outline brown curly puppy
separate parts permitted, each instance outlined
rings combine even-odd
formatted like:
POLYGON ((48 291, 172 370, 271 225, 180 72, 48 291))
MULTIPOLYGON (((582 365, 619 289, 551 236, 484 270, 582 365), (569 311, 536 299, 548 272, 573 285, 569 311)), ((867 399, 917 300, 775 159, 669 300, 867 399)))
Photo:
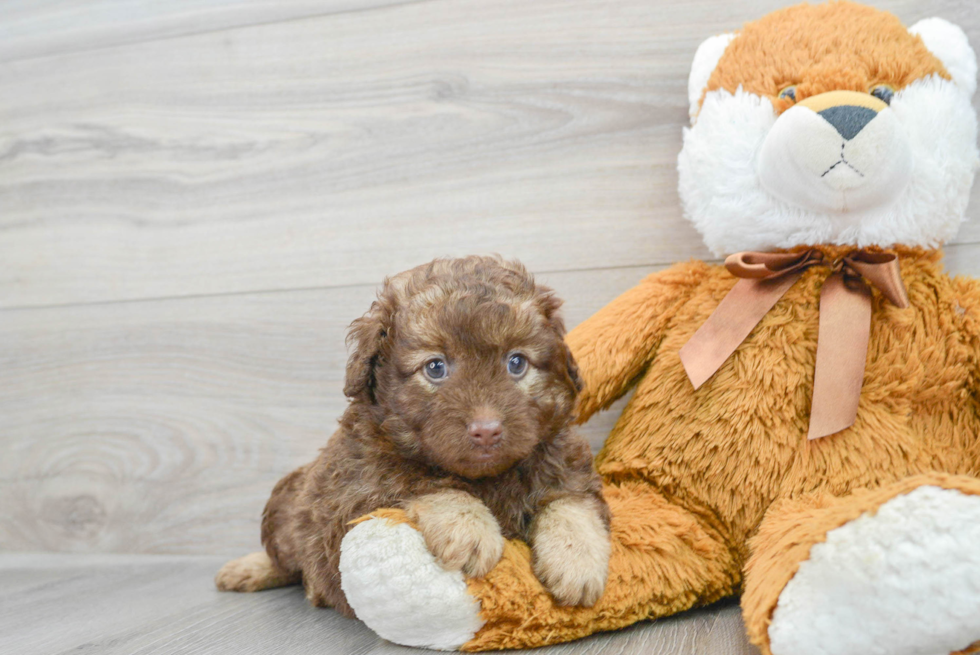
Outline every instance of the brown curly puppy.
POLYGON ((580 382, 575 364, 563 341, 564 325, 558 313, 560 303, 551 290, 536 284, 523 266, 487 256, 435 261, 388 279, 369 312, 352 324, 348 340, 356 345, 347 365, 345 393, 351 400, 338 429, 315 461, 287 475, 275 487, 263 514, 262 541, 266 550, 227 563, 216 576, 221 590, 253 591, 302 581, 311 604, 334 607, 346 616, 353 616, 340 585, 340 545, 350 521, 381 507, 402 506, 421 531, 430 550, 445 567, 478 577, 487 573, 501 558, 504 538, 520 538, 531 544, 537 576, 560 604, 593 605, 604 590, 609 553, 609 516, 588 444, 569 428, 580 382))

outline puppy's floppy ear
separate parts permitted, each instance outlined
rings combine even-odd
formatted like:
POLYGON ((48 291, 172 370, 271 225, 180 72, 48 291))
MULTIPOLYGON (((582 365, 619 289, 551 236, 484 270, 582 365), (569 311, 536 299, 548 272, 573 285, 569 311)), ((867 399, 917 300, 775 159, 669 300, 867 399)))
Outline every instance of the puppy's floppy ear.
POLYGON ((352 399, 375 402, 374 392, 376 385, 375 371, 393 321, 395 306, 394 298, 388 287, 388 280, 385 280, 385 287, 366 314, 351 323, 347 337, 348 348, 353 347, 347 363, 344 390, 345 395, 352 399))
POLYGON ((566 375, 577 393, 581 392, 584 388, 584 384, 580 376, 578 367, 570 350, 564 340, 566 332, 563 319, 559 311, 563 301, 557 297, 551 289, 538 285, 536 289, 538 306, 544 315, 549 326, 562 341, 562 345, 564 352, 564 366, 566 375))
POLYGON ((576 393, 581 393, 584 388, 584 383, 580 376, 579 369, 567 344, 564 344, 564 349, 565 353, 567 373, 575 389, 576 393))

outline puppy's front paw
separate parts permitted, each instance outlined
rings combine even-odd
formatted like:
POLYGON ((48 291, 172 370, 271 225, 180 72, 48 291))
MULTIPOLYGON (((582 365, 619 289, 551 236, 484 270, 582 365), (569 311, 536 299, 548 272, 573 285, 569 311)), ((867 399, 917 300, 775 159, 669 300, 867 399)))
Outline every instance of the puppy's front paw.
POLYGON ((418 526, 429 549, 444 568, 451 570, 461 570, 467 577, 483 577, 497 564, 502 556, 504 541, 498 524, 486 506, 472 495, 459 491, 445 491, 421 497, 408 504, 406 513, 418 526))
POLYGON ((560 605, 593 606, 603 594, 607 580, 610 551, 610 540, 608 531, 593 500, 567 498, 554 501, 543 510, 536 519, 532 531, 533 568, 538 578, 560 605))

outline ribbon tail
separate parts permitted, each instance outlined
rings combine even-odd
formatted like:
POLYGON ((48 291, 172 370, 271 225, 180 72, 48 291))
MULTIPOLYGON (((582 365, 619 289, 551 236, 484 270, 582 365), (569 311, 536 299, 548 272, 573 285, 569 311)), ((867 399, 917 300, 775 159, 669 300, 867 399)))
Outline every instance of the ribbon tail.
POLYGON ((750 279, 740 279, 723 299, 716 309, 679 352, 681 361, 695 389, 700 388, 721 366, 747 337, 753 329, 803 273, 799 271, 768 280, 750 279))
POLYGON ((851 426, 856 420, 868 349, 872 305, 870 288, 864 282, 847 287, 843 274, 837 273, 826 279, 821 291, 819 313, 819 329, 808 437, 811 440, 837 433, 851 426))
POLYGON ((847 260, 847 264, 865 278, 885 296, 891 303, 900 308, 909 308, 909 298, 901 276, 900 266, 898 260, 893 254, 890 258, 876 257, 874 261, 863 261, 856 256, 847 260))

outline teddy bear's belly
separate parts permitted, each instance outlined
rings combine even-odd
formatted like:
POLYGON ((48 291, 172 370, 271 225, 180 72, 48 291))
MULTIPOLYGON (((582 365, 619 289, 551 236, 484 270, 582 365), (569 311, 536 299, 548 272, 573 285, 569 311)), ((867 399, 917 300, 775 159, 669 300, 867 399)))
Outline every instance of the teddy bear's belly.
POLYGON ((919 306, 904 314, 876 309, 857 421, 851 428, 835 435, 808 442, 807 433, 817 335, 816 303, 803 303, 788 294, 791 307, 773 310, 713 377, 695 392, 676 354, 703 319, 680 322, 695 328, 669 333, 597 460, 600 472, 612 479, 641 476, 672 497, 709 507, 733 526, 752 531, 773 499, 821 490, 842 494, 853 488, 880 485, 915 473, 932 470, 976 474, 966 462, 977 459, 976 437, 980 429, 967 388, 969 357, 958 341, 936 333, 937 316, 928 320, 919 306), (929 336, 915 326, 929 326, 929 336))

